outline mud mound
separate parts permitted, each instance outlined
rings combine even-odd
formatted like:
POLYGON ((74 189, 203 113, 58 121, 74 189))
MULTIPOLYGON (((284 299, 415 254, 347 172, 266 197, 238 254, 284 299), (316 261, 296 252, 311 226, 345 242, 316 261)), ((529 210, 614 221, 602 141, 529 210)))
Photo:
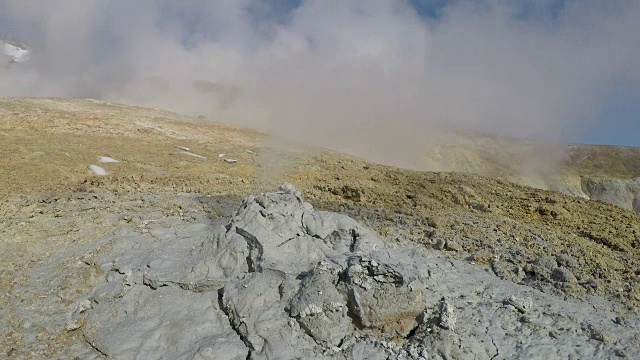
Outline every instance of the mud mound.
POLYGON ((162 230, 149 228, 152 240, 123 231, 120 238, 112 240, 108 251, 95 259, 95 265, 108 275, 86 299, 79 299, 67 322, 69 331, 82 331, 86 340, 96 351, 94 355, 116 358, 291 359, 295 358, 382 359, 403 357, 411 359, 571 357, 582 358, 626 356, 633 358, 640 356, 640 344, 631 330, 638 324, 638 319, 617 317, 608 301, 594 299, 568 300, 504 280, 464 263, 445 259, 438 253, 410 243, 386 244, 353 219, 341 214, 314 210, 293 186, 280 186, 279 191, 246 198, 230 221, 225 224, 199 224, 162 230))

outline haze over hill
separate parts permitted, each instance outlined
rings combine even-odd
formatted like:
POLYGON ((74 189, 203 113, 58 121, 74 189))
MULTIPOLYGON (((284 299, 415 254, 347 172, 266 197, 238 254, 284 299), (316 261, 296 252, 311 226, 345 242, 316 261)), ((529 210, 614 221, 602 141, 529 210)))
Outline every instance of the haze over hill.
MULTIPOLYGON (((518 2, 502 1, 454 1, 438 5, 415 2, 304 1, 166 2, 116 3, 108 1, 36 1, 29 4, 12 0, 0 3, 1 30, 28 44, 34 55, 29 65, 1 70, 0 96, 64 96, 99 99, 167 108, 184 114, 206 115, 209 119, 243 125, 347 152, 379 162, 416 168, 424 166, 421 161, 425 148, 439 143, 441 131, 457 130, 561 142, 576 142, 595 121, 607 121, 602 109, 620 88, 637 86, 640 60, 640 4, 632 1, 599 2, 553 1, 518 2)), ((541 161, 536 154, 531 167, 556 164, 554 157, 541 161)))

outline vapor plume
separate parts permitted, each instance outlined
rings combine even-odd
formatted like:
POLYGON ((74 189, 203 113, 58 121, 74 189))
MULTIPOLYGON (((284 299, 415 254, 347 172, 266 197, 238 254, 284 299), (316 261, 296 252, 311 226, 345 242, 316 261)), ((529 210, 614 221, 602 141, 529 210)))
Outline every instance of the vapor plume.
POLYGON ((224 0, 166 1, 6 0, 0 2, 0 30, 30 46, 32 56, 28 64, 0 69, 0 96, 56 96, 85 97, 167 108, 175 111, 248 126, 351 153, 390 164, 415 167, 427 143, 438 140, 433 134, 443 129, 472 130, 520 137, 559 140, 570 139, 593 119, 617 81, 640 81, 640 4, 636 1, 457 1, 438 6, 436 15, 426 16, 410 1, 307 0, 299 3, 295 1, 224 0))

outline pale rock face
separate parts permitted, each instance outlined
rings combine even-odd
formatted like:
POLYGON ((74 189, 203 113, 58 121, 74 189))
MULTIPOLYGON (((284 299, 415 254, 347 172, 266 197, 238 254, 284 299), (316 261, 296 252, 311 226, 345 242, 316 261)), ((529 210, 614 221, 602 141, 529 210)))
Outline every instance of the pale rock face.
POLYGON ((0 48, 3 52, 10 60, 12 62, 22 63, 28 61, 30 57, 30 52, 24 47, 16 45, 11 44, 0 40, 0 48))
POLYGON ((626 210, 632 211, 640 213, 640 178, 632 179, 595 178, 588 177, 584 177, 581 184, 583 191, 588 194, 591 199, 597 200, 616 205, 626 210))

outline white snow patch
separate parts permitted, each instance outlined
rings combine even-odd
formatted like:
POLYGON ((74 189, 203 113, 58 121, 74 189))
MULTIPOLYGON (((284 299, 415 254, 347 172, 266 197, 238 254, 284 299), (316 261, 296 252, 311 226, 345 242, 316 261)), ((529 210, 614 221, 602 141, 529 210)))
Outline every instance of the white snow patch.
POLYGON ((2 45, 3 50, 4 54, 11 58, 12 61, 20 63, 25 62, 30 59, 30 52, 24 48, 0 41, 0 45, 2 45))
POLYGON ((91 164, 90 166, 89 164, 89 169, 93 171, 93 173, 97 176, 104 176, 107 174, 106 170, 101 167, 91 164))
POLYGON ((98 158, 98 162, 103 163, 119 163, 119 160, 114 159, 110 157, 103 156, 99 156, 98 158))
POLYGON ((206 159, 204 158, 206 157, 202 156, 186 151, 182 151, 178 152, 170 153, 173 155, 178 154, 182 154, 192 156, 197 158, 206 159))

